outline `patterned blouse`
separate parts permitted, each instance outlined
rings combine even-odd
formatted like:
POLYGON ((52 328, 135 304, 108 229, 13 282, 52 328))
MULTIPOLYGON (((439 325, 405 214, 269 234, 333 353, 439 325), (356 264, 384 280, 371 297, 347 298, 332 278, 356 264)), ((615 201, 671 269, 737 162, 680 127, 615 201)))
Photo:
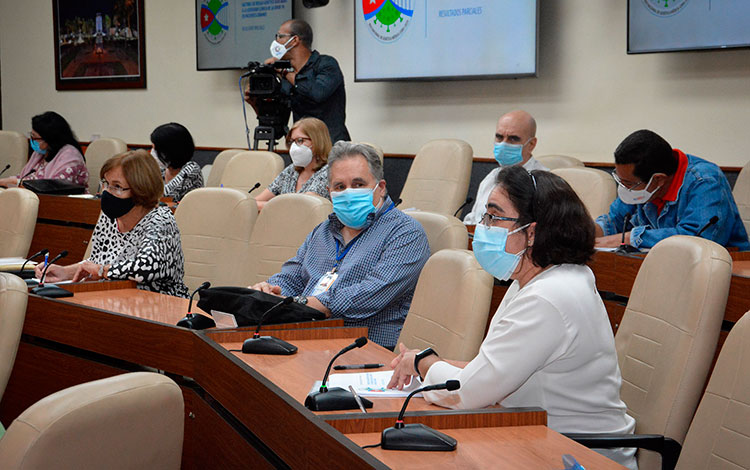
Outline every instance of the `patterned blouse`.
POLYGON ((89 174, 82 155, 73 145, 65 145, 58 152, 48 163, 44 158, 44 155, 34 152, 17 177, 20 178, 25 176, 24 180, 47 179, 61 179, 69 181, 73 183, 85 186, 88 184, 89 174), (28 174, 31 170, 36 170, 33 174, 28 174))
POLYGON ((174 178, 165 184, 165 189, 164 193, 166 197, 172 197, 177 203, 191 190, 204 187, 204 181, 200 166, 193 161, 189 161, 182 168, 174 178))
POLYGON ((308 181, 303 184, 299 191, 296 191, 296 187, 299 176, 299 174, 295 169, 292 163, 280 173, 267 188, 275 195, 297 192, 302 193, 310 192, 315 193, 325 198, 330 198, 328 187, 328 173, 329 169, 327 164, 315 172, 308 181))
POLYGON ((92 250, 89 260, 95 264, 110 265, 107 276, 112 279, 128 279, 136 281, 140 289, 181 297, 188 297, 188 289, 184 283, 184 260, 179 231, 173 215, 167 207, 157 207, 147 213, 130 232, 122 233, 118 230, 116 219, 111 219, 102 213, 99 218, 92 237, 92 250))

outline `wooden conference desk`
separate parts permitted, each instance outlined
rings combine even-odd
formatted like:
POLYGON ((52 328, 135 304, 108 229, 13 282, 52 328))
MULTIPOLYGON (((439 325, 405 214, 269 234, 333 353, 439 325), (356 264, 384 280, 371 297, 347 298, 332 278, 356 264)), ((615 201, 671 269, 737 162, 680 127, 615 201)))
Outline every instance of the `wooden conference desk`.
MULTIPOLYGON (((260 370, 264 358, 245 358, 231 353, 215 340, 234 344, 251 335, 247 329, 195 332, 173 326, 185 313, 187 300, 132 289, 132 283, 110 283, 89 283, 69 287, 78 291, 73 298, 56 300, 30 296, 23 336, 11 378, 0 406, 0 419, 8 423, 27 407, 48 394, 79 383, 146 368, 164 371, 181 385, 185 399, 186 419, 183 464, 184 468, 245 467, 271 468, 276 467, 307 468, 324 466, 342 468, 386 468, 384 464, 339 432, 373 432, 392 425, 401 403, 395 399, 390 405, 379 404, 379 412, 365 415, 357 412, 315 414, 302 407, 303 393, 288 394, 286 390, 309 390, 311 383, 307 376, 321 376, 329 357, 342 346, 366 332, 363 328, 340 328, 340 319, 304 324, 263 327, 274 335, 296 343, 302 352, 288 360, 302 359, 304 365, 275 365, 260 372, 247 363, 254 363, 260 370), (312 364, 312 358, 325 359, 324 363, 312 364), (93 290, 108 287, 125 287, 106 291, 93 290), (270 380, 264 374, 283 374, 270 380), (282 366, 292 372, 281 373, 282 366), (300 370, 305 373, 295 381, 300 370)), ((424 422, 434 427, 455 429, 485 427, 489 430, 508 425, 544 425, 547 415, 539 409, 504 410, 500 408, 467 412, 433 409, 416 398, 408 420, 424 422)), ((373 343, 364 349, 342 360, 384 360, 392 355, 373 343)), ((593 462, 599 456, 568 440, 565 452, 571 452, 582 462, 593 462)), ((549 439, 548 452, 558 452, 559 438, 544 437, 534 442, 532 448, 545 449, 549 439)), ((474 446, 494 447, 498 443, 466 438, 474 446)), ((442 454, 449 462, 455 454, 442 454)))

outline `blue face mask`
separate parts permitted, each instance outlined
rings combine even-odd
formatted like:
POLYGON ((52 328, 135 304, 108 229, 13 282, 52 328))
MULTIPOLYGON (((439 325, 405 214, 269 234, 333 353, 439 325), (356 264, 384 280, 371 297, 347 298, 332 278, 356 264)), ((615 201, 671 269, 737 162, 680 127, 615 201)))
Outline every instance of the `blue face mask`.
POLYGON ((515 270, 520 261, 521 257, 526 249, 516 254, 506 253, 505 248, 508 236, 522 230, 531 224, 528 224, 512 231, 502 227, 489 227, 483 224, 477 224, 475 229, 473 241, 473 251, 476 258, 482 268, 491 274, 496 278, 502 280, 508 280, 515 270))
POLYGON ((35 140, 34 139, 30 139, 30 143, 31 147, 33 150, 41 155, 45 155, 47 152, 47 150, 41 148, 39 143, 35 140))
POLYGON ((338 192, 332 192, 330 193, 334 211, 339 220, 346 226, 355 229, 360 229, 366 225, 368 215, 376 210, 373 204, 373 195, 376 188, 351 188, 338 192))
POLYGON ((523 161, 523 157, 522 153, 523 147, 532 139, 530 139, 523 145, 510 144, 503 142, 496 142, 494 145, 494 156, 497 162, 502 166, 511 166, 519 163, 523 161))

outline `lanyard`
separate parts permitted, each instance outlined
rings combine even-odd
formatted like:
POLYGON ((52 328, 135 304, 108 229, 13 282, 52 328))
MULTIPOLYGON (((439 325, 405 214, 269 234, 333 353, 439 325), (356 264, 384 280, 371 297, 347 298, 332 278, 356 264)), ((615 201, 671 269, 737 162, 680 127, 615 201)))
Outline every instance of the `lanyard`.
MULTIPOLYGON (((335 273, 340 263, 344 258, 352 247, 364 232, 364 231, 358 234, 354 239, 352 239, 342 252, 339 255, 340 243, 335 237, 334 239, 336 246, 336 252, 334 268, 331 270, 335 273)), ((395 203, 392 203, 380 216, 384 215, 388 212, 395 207, 395 203)))

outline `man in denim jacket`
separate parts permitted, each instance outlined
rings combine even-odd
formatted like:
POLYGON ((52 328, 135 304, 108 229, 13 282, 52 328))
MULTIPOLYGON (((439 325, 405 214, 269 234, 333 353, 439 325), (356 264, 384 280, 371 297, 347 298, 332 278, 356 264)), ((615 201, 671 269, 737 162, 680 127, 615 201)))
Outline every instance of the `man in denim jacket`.
POLYGON ((715 164, 673 148, 661 137, 650 130, 639 130, 628 136, 615 150, 615 171, 613 175, 618 184, 618 198, 610 205, 609 213, 599 216, 596 220, 597 247, 614 247, 619 245, 625 232, 624 242, 638 248, 650 248, 663 239, 673 235, 699 235, 727 247, 736 247, 740 250, 750 250, 750 244, 729 184, 721 169, 715 164))

